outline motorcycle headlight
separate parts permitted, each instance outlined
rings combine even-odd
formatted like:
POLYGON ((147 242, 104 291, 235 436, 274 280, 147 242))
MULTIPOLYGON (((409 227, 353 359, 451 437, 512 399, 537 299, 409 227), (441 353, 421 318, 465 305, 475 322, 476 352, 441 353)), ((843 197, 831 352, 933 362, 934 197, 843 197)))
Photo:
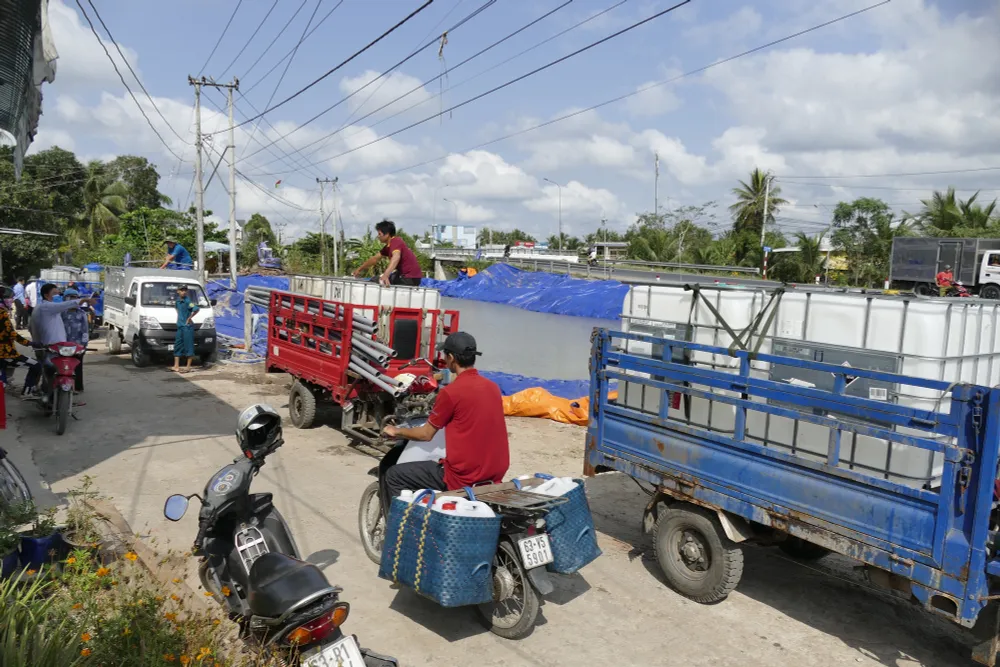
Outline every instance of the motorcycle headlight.
POLYGON ((208 315, 205 319, 202 324, 202 328, 215 328, 215 322, 214 315, 208 315))
POLYGON ((60 346, 58 349, 58 354, 62 356, 73 356, 76 354, 77 350, 76 346, 60 346))
POLYGON ((141 316, 139 319, 139 323, 140 329, 146 329, 157 330, 162 328, 159 322, 156 318, 147 316, 141 316))

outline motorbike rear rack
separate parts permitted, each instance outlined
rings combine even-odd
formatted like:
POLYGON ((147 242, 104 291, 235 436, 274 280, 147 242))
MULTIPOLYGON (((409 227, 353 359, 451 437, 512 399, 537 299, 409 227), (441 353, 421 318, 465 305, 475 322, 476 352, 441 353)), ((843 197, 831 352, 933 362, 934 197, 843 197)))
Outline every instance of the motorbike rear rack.
POLYGON ((476 492, 476 499, 489 505, 501 513, 511 514, 516 513, 531 513, 547 511, 568 501, 565 497, 550 496, 514 488, 494 489, 476 492))

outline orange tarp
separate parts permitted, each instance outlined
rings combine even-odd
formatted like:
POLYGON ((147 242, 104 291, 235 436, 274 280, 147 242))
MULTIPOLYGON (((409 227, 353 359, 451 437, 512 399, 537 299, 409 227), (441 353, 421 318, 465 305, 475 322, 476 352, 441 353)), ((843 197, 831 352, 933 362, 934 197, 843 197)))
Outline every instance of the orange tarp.
MULTIPOLYGON (((588 425, 589 417, 589 396, 573 400, 555 396, 541 388, 530 388, 509 396, 503 397, 504 415, 509 416, 547 418, 558 422, 584 426, 588 425)), ((617 398, 617 392, 613 391, 609 393, 609 398, 617 398)))

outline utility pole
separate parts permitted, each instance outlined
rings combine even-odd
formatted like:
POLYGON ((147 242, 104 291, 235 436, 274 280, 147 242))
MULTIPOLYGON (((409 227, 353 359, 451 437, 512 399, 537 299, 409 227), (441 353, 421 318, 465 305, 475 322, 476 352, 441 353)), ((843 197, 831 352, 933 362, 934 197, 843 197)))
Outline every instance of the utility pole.
POLYGON ((195 146, 196 150, 195 165, 196 195, 196 239, 197 269, 204 276, 204 196, 202 166, 202 143, 200 101, 201 86, 205 83, 205 79, 195 79, 189 75, 189 85, 193 85, 195 89, 195 146))
POLYGON ((765 195, 763 211, 761 235, 760 242, 763 260, 762 262, 763 270, 766 276, 766 265, 767 259, 765 251, 764 253, 765 243, 765 236, 766 224, 768 217, 769 200, 770 190, 770 183, 772 177, 769 172, 765 174, 765 195))
POLYGON ((189 76, 189 84, 195 87, 196 145, 196 180, 197 188, 196 211, 197 233, 196 237, 198 270, 205 273, 204 239, 204 190, 202 168, 202 149, 203 145, 201 129, 200 96, 202 87, 226 88, 228 93, 229 139, 228 147, 230 174, 229 182, 230 212, 229 220, 230 274, 234 287, 236 279, 236 231, 235 202, 236 184, 235 149, 233 107, 233 90, 239 90, 239 81, 235 77, 231 84, 220 84, 202 77, 199 79, 189 76))
MULTIPOLYGON (((324 184, 331 184, 335 192, 335 190, 338 178, 331 179, 327 178, 315 178, 320 187, 320 207, 321 229, 321 261, 322 273, 325 274, 327 270, 326 227, 326 218, 324 208, 324 184)), ((336 230, 334 230, 334 243, 336 249, 336 230)))

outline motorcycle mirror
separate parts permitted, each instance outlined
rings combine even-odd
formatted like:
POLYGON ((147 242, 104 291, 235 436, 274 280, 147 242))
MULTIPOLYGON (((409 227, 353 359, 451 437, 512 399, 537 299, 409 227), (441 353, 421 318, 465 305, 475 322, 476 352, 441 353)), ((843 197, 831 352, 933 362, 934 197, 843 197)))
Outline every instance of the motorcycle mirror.
POLYGON ((164 507, 164 516, 171 521, 179 521, 185 514, 189 504, 188 498, 182 495, 176 494, 169 497, 166 501, 164 507))

